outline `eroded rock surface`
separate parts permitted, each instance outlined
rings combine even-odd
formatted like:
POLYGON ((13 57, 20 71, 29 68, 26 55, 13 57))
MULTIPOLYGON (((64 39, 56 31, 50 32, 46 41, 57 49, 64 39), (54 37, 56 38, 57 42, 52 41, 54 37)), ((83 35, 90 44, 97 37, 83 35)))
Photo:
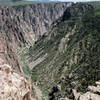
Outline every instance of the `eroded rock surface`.
POLYGON ((88 87, 88 91, 84 94, 79 93, 75 90, 73 90, 73 93, 75 97, 75 100, 100 100, 100 82, 95 82, 98 83, 96 88, 96 86, 90 86, 88 87))
POLYGON ((74 3, 57 3, 49 4, 51 3, 44 4, 46 3, 42 3, 40 4, 36 4, 14 7, 4 6, 0 6, 0 23, 3 23, 0 26, 0 34, 5 35, 6 35, 7 38, 6 38, 9 42, 13 42, 14 45, 21 46, 24 44, 26 44, 30 45, 34 43, 34 41, 35 41, 40 37, 46 32, 50 29, 51 24, 57 20, 57 19, 61 17, 66 9, 74 3))
POLYGON ((31 85, 30 80, 27 79, 23 76, 13 71, 12 67, 7 64, 5 64, 5 63, 0 57, 0 100, 33 100, 31 96, 31 85))

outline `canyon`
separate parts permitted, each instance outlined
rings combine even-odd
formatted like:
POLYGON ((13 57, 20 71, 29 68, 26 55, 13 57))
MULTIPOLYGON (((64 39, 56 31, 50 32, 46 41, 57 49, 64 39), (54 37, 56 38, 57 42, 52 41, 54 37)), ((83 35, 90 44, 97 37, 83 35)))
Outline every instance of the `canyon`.
POLYGON ((0 75, 1 73, 0 82, 0 90, 3 84, 7 84, 7 87, 3 85, 4 90, 2 95, 1 91, 0 97, 4 100, 12 100, 14 95, 17 94, 14 100, 63 100, 61 99, 67 100, 68 97, 71 100, 85 100, 84 99, 89 100, 88 95, 89 97, 93 96, 93 100, 95 93, 99 99, 99 94, 96 92, 100 92, 98 87, 93 87, 96 85, 95 82, 100 80, 99 70, 100 70, 99 66, 100 60, 99 61, 100 47, 99 43, 100 35, 99 36, 100 29, 100 25, 99 7, 98 9, 93 5, 89 3, 77 3, 75 4, 71 2, 67 3, 62 2, 54 3, 38 3, 22 5, 6 6, 0 6, 0 64, 0 75), (91 91, 87 93, 87 87, 91 91), (8 89, 10 88, 11 88, 10 93, 9 95, 8 89), (10 77, 7 79, 8 75, 10 77), (10 98, 8 96, 11 94, 10 98), (16 87, 17 84, 17 89, 16 87))
MULTIPOLYGON (((20 52, 22 48, 25 47, 29 48, 31 46, 42 36, 50 29, 52 23, 54 22, 62 16, 64 12, 69 6, 73 5, 73 3, 61 3, 45 4, 41 3, 43 4, 35 4, 20 6, 12 6, 14 7, 8 6, 0 6, 0 42, 0 59, 4 60, 3 61, 11 66, 12 66, 13 71, 14 71, 22 76, 23 74, 25 79, 25 74, 24 74, 22 66, 22 64, 19 59, 17 54, 18 54, 19 50, 20 52)), ((23 100, 19 97, 15 97, 18 98, 15 100, 23 100)), ((25 97, 25 100, 32 100, 28 98, 29 97, 25 97)), ((33 92, 31 90, 31 88, 29 92, 33 92)), ((37 99, 40 98, 38 95, 37 99)), ((32 85, 32 83, 28 83, 31 85, 32 85)), ((37 93, 33 94, 36 95, 36 94, 37 93)), ((18 77, 20 77, 19 75, 18 77)), ((6 90, 5 92, 7 92, 6 90)), ((25 95, 27 96, 27 94, 25 95)), ((11 97, 10 99, 12 99, 11 97)), ((17 79, 16 80, 17 82, 17 79)))

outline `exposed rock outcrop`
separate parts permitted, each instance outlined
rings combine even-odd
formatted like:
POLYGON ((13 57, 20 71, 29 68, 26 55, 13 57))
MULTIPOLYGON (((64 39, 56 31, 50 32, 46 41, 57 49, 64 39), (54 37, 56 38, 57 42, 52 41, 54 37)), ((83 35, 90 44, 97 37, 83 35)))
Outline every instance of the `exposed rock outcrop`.
MULTIPOLYGON (((14 100, 31 100, 30 94, 31 90, 31 89, 27 88, 31 85, 33 85, 29 82, 27 81, 30 79, 27 79, 20 75, 24 75, 21 64, 17 56, 17 53, 20 48, 21 47, 26 45, 29 46, 31 45, 40 37, 46 32, 47 32, 53 22, 57 20, 58 18, 62 16, 64 12, 69 6, 73 5, 73 3, 55 3, 51 4, 47 3, 49 4, 37 4, 14 7, 6 6, 0 6, 0 46, 0 59, 1 57, 4 61, 4 64, 7 63, 11 66, 13 67, 11 68, 7 66, 9 65, 5 65, 4 67, 2 61, 0 66, 3 66, 1 69, 1 74, 2 74, 0 78, 2 79, 0 84, 3 88, 2 84, 4 84, 4 89, 6 89, 7 90, 2 91, 8 95, 2 94, 0 94, 1 98, 0 99, 1 100, 13 99, 13 98, 15 94, 19 96, 15 96, 14 100), (8 83, 9 83, 9 79, 11 83, 11 87, 8 83), (27 87, 25 87, 25 84, 27 84, 27 87), (23 82, 25 81, 26 83, 24 84, 23 82), (22 93, 22 94, 19 93, 22 91, 22 93), (10 88, 10 92, 8 91, 10 88), (3 79, 6 78, 7 80, 3 79), (7 68, 7 70, 4 69, 7 68), (22 85, 22 88, 20 86, 22 85), (9 76, 8 78, 6 77, 9 76), (20 79, 22 78, 23 80, 20 79), (11 95, 10 97, 8 96, 11 95), (6 86, 7 84, 7 88, 6 86), (17 84, 17 88, 16 86, 17 84), (11 71, 12 70, 14 71, 11 71), (17 82, 19 83, 16 83, 17 82)), ((35 98, 39 99, 38 96, 35 98)))
POLYGON ((75 97, 75 100, 100 100, 100 81, 99 83, 98 81, 99 85, 97 83, 97 87, 93 86, 89 86, 88 89, 88 91, 84 94, 79 93, 75 90, 73 90, 73 93, 75 97))
POLYGON ((16 46, 12 43, 11 43, 5 39, 5 37, 0 34, 0 58, 1 58, 7 63, 12 66, 13 70, 19 73, 23 73, 21 65, 19 60, 18 59, 17 55, 16 54, 16 50, 14 46, 16 46))
POLYGON ((0 23, 3 23, 1 24, 0 25, 0 34, 1 34, 7 37, 7 39, 9 42, 13 42, 14 46, 22 46, 24 44, 28 44, 28 45, 32 44, 40 37, 46 32, 47 32, 53 22, 57 20, 58 18, 62 16, 64 12, 69 6, 73 5, 73 3, 51 3, 44 4, 46 3, 39 3, 41 4, 36 4, 21 6, 10 7, 8 6, 0 6, 0 23))
POLYGON ((26 79, 25 77, 13 71, 12 67, 7 64, 5 64, 5 63, 0 57, 0 100, 33 100, 31 96, 31 83, 30 83, 31 81, 26 79))
MULTIPOLYGON (((99 17, 98 18, 94 15, 92 15, 91 11, 93 11, 93 7, 90 5, 86 5, 81 3, 69 8, 69 10, 67 10, 66 11, 62 17, 63 20, 57 24, 54 24, 53 28, 49 32, 47 36, 43 37, 39 40, 37 41, 33 47, 29 49, 28 53, 25 53, 25 57, 28 58, 28 63, 31 63, 32 67, 33 62, 37 61, 38 59, 43 57, 46 53, 47 54, 46 59, 43 60, 45 61, 40 62, 33 68, 32 73, 33 77, 32 78, 37 84, 43 86, 43 89, 50 91, 48 94, 49 94, 50 98, 50 100, 57 100, 57 99, 66 97, 66 96, 72 100, 74 100, 73 98, 72 89, 75 89, 83 92, 87 88, 88 84, 93 84, 98 78, 99 80, 99 73, 100 67, 98 67, 99 61, 99 55, 100 47, 98 47, 97 40, 99 40, 99 36, 97 34, 96 39, 94 35, 95 31, 93 30, 97 30, 99 35, 100 28, 96 26, 99 26, 99 17), (71 14, 70 18, 68 19, 67 11, 71 14), (95 23, 95 19, 97 19, 98 23, 95 23), (87 9, 89 13, 85 13, 87 12, 87 9), (90 29, 92 30, 90 32, 89 28, 90 29), (93 49, 90 48, 94 47, 93 48, 93 49)), ((78 98, 80 94, 78 94, 77 97, 78 98)))
MULTIPOLYGON (((36 68, 32 74, 33 76, 36 76, 35 82, 36 81, 38 80, 37 84, 43 85, 48 89, 50 89, 55 82, 59 80, 60 80, 59 91, 54 91, 52 94, 53 94, 53 98, 58 98, 56 97, 60 95, 60 97, 65 97, 65 92, 67 91, 65 83, 72 87, 72 84, 70 84, 72 80, 71 80, 75 75, 75 79, 82 74, 78 75, 77 74, 77 73, 82 72, 85 76, 84 70, 86 71, 85 67, 82 64, 81 66, 83 66, 83 70, 79 65, 75 66, 78 68, 73 68, 75 64, 78 64, 78 60, 82 60, 81 59, 77 59, 84 57, 80 54, 85 54, 84 52, 80 52, 82 48, 81 44, 84 42, 78 40, 83 37, 83 38, 85 42, 84 35, 84 31, 82 32, 78 35, 71 34, 71 31, 73 34, 75 30, 76 32, 76 28, 73 29, 75 23, 76 23, 73 18, 74 17, 80 17, 86 10, 84 9, 88 9, 91 10, 92 6, 85 6, 85 4, 81 5, 81 10, 79 5, 75 7, 76 6, 70 8, 66 10, 67 7, 73 5, 73 3, 64 3, 58 4, 60 3, 56 3, 52 4, 36 4, 24 6, 14 7, 10 7, 4 6, 6 7, 0 7, 0 22, 2 23, 0 26, 0 33, 1 37, 0 42, 0 57, 1 57, 13 67, 12 70, 17 71, 17 73, 19 73, 18 77, 18 81, 20 81, 18 84, 19 91, 16 90, 18 97, 23 97, 20 99, 15 97, 20 100, 22 99, 25 100, 30 100, 31 98, 30 93, 31 89, 26 88, 32 84, 30 82, 25 89, 25 84, 21 81, 20 77, 24 78, 24 82, 26 80, 26 84, 28 82, 28 78, 27 81, 21 74, 23 73, 21 65, 16 55, 17 50, 21 47, 26 45, 30 47, 28 54, 30 59, 28 60, 34 62, 35 58, 36 62, 39 57, 42 58, 47 57, 44 62, 42 61, 39 62, 41 66, 42 67, 38 66, 36 68), (48 31, 52 23, 56 21, 57 19, 61 17, 62 15, 62 23, 57 26, 59 27, 54 27, 48 34, 49 34, 45 40, 45 36, 44 33, 48 31), (20 94, 19 95, 20 89, 20 84, 24 86, 21 87, 23 87, 22 92, 24 91, 26 93, 20 94), (66 74, 68 70, 71 74, 67 75, 71 77, 66 78, 66 74), (38 40, 35 44, 33 49, 31 45, 37 40, 38 40), (37 39, 42 36, 44 35, 40 40, 40 41, 37 39), (67 19, 72 18, 71 21, 67 19), (57 96, 56 93, 54 92, 58 92, 57 96), (43 55, 47 55, 48 56, 43 56, 43 55), (36 71, 35 75, 34 74, 36 71), (63 93, 61 92, 64 91, 63 93)), ((7 67, 3 67, 2 72, 1 70, 2 75, 6 73, 9 77, 14 77, 16 81, 17 80, 16 76, 12 72, 10 67, 6 69, 5 69, 7 67), (4 73, 3 74, 3 70, 4 68, 4 73)), ((80 100, 87 100, 86 95, 90 95, 92 98, 95 94, 96 93, 91 94, 91 92, 86 93, 88 94, 81 95, 79 92, 78 95, 76 90, 75 92, 78 96, 75 98, 80 98, 80 100)), ((5 80, 2 82, 8 85, 8 81, 5 82, 5 80)), ((33 63, 32 63, 29 65, 33 67, 33 63)), ((69 93, 70 93, 71 89, 68 88, 69 93)), ((75 81, 75 86, 78 86, 79 84, 77 85, 75 81)), ((97 90, 95 87, 95 92, 97 92, 97 90)), ((13 94, 12 93, 11 100, 13 96, 13 94)), ((11 92, 11 94, 13 90, 12 88, 11 92)), ((84 26, 81 30, 84 29, 84 26)), ((77 34, 81 31, 79 30, 79 31, 77 34)), ((38 64, 34 63, 37 65, 40 65, 38 64)), ((6 90, 4 91, 8 93, 6 90)), ((12 82, 15 84, 17 83, 12 82)), ((94 46, 97 47, 99 46, 94 46)), ((65 100, 67 99, 66 97, 65 100)), ((52 99, 52 95, 51 96, 52 99)))

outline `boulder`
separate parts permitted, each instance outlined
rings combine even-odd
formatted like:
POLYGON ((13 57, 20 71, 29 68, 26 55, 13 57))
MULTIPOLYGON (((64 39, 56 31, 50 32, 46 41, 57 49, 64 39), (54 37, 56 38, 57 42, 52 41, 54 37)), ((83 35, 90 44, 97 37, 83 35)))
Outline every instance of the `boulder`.
POLYGON ((89 92, 86 93, 80 96, 79 100, 100 100, 100 95, 99 95, 89 92))
POLYGON ((88 92, 87 92, 83 94, 78 93, 77 91, 73 89, 73 93, 74 97, 75 100, 100 100, 100 86, 98 87, 98 86, 100 83, 100 82, 96 82, 97 86, 97 87, 95 86, 88 86, 88 92))
POLYGON ((100 94, 100 87, 90 86, 89 85, 88 90, 94 93, 100 94))
POLYGON ((95 85, 100 86, 100 82, 99 81, 95 83, 97 84, 95 85))

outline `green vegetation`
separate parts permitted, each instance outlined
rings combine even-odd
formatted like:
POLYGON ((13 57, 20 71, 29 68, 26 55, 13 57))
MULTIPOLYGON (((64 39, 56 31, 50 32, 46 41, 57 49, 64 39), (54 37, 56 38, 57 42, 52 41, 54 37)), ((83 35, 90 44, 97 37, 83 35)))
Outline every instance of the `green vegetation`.
POLYGON ((13 2, 17 2, 22 1, 24 0, 10 0, 13 2))
MULTIPOLYGON (((85 92, 88 85, 95 85, 94 82, 100 80, 100 10, 95 9, 91 11, 84 10, 86 11, 83 15, 81 14, 83 9, 79 10, 78 11, 78 6, 79 8, 83 5, 78 4, 77 7, 76 5, 77 9, 73 16, 72 17, 68 19, 68 17, 63 20, 56 25, 52 27, 52 29, 47 33, 49 34, 44 34, 36 43, 25 52, 20 53, 24 55, 20 55, 22 60, 26 62, 25 58, 28 58, 28 63, 31 63, 40 59, 42 59, 42 61, 34 67, 31 71, 32 80, 37 84, 46 96, 50 95, 49 96, 49 100, 57 100, 61 98, 62 97, 66 97, 66 96, 72 99, 73 99, 72 89, 74 88, 78 90, 78 91, 85 92), (60 89, 58 88, 58 84, 62 88, 60 89), (79 14, 79 16, 77 16, 77 11, 79 14)), ((70 11, 74 12, 75 7, 72 7, 70 11)), ((44 100, 48 100, 44 97, 43 98, 44 100)), ((23 63, 26 64, 26 63, 27 62, 23 63)))
POLYGON ((18 51, 18 54, 17 54, 22 64, 24 74, 25 73, 30 79, 31 77, 31 75, 30 70, 26 62, 25 55, 27 51, 27 48, 23 47, 23 51, 22 49, 19 53, 18 51))
MULTIPOLYGON (((45 47, 42 49, 46 51, 43 51, 48 54, 48 56, 46 60, 45 60, 33 69, 32 73, 33 77, 36 76, 36 81, 39 81, 39 85, 43 86, 44 89, 47 89, 48 92, 53 91, 55 89, 51 90, 51 86, 52 88, 55 87, 56 89, 58 82, 62 88, 62 90, 59 90, 55 92, 51 95, 50 94, 51 100, 58 97, 59 99, 59 96, 64 97, 66 96, 73 99, 72 93, 68 92, 68 88, 73 89, 71 88, 75 88, 79 91, 84 92, 88 85, 94 85, 95 81, 96 81, 100 80, 100 67, 99 63, 100 59, 99 55, 100 53, 100 29, 100 18, 99 14, 96 14, 92 12, 88 13, 90 12, 87 13, 77 21, 76 19, 76 27, 75 32, 74 34, 70 36, 69 42, 65 41, 66 42, 62 45, 67 45, 67 47, 64 52, 64 49, 59 53, 58 47, 59 49, 59 44, 61 43, 61 39, 65 37, 68 32, 70 32, 69 30, 65 30, 65 26, 72 27, 73 30, 73 28, 71 23, 69 24, 68 25, 69 21, 64 22, 56 26, 56 30, 53 30, 52 33, 48 33, 51 34, 52 34, 50 40, 48 40, 45 42, 44 43, 42 39, 41 47, 39 46, 40 42, 36 44, 37 45, 33 47, 37 47, 36 49, 38 52, 38 48, 45 47), (65 77, 64 82, 61 76, 65 77), (66 65, 68 67, 66 71, 65 69, 66 65), (74 85, 71 83, 75 82, 75 84, 74 85), (59 33, 60 31, 60 35, 59 33), (60 84, 59 82, 60 80, 60 84)), ((45 40, 47 39, 44 39, 44 42, 45 40)), ((31 50, 34 51, 34 50, 35 49, 31 50)))
POLYGON ((30 4, 35 3, 30 1, 19 0, 15 2, 12 0, 0 0, 0 5, 7 5, 12 6, 25 5, 30 4))
POLYGON ((95 8, 95 10, 100 10, 100 1, 96 1, 95 2, 91 2, 87 3, 90 4, 94 6, 95 8))
POLYGON ((17 6, 15 7, 28 5, 30 4, 34 4, 45 3, 57 3, 55 2, 45 2, 33 1, 21 0, 0 0, 0 5, 15 6, 13 7, 17 6))
MULTIPOLYGON (((66 97, 66 96, 72 99, 73 99, 73 94, 72 96, 71 92, 72 94, 71 89, 75 88, 76 89, 80 92, 85 92, 87 87, 90 85, 95 85, 95 82, 99 80, 100 80, 100 45, 100 16, 95 14, 95 11, 94 13, 92 12, 84 14, 85 15, 78 21, 76 21, 76 26, 75 33, 72 35, 71 35, 69 40, 67 44, 67 48, 65 52, 65 53, 67 56, 63 59, 64 61, 62 64, 61 68, 58 70, 61 72, 56 74, 59 76, 60 73, 60 76, 63 74, 64 76, 61 80, 60 77, 59 77, 60 81, 58 81, 56 87, 55 85, 52 89, 52 91, 50 94, 51 99, 49 100, 54 100, 57 98, 62 97, 66 97), (57 85, 60 85, 63 88, 60 90, 55 91, 55 87, 57 90, 57 85), (62 72, 67 65, 67 69, 65 73, 62 72)), ((55 77, 56 79, 57 77, 57 76, 55 77)))
MULTIPOLYGON (((100 43, 99 45, 100 39, 99 40, 100 36, 100 24, 99 26, 100 22, 100 16, 98 16, 92 13, 88 13, 84 15, 81 20, 79 24, 78 22, 77 29, 75 30, 77 30, 76 34, 75 34, 71 37, 70 38, 69 48, 70 46, 72 47, 71 50, 76 48, 76 50, 78 49, 74 46, 77 46, 74 44, 79 44, 80 47, 79 48, 80 50, 75 52, 75 53, 77 52, 79 56, 77 57, 82 59, 78 59, 78 61, 74 66, 76 67, 74 68, 78 67, 80 68, 77 68, 78 69, 74 71, 76 72, 73 72, 73 76, 72 80, 76 81, 78 80, 80 82, 81 86, 78 87, 78 90, 84 92, 85 88, 89 85, 92 85, 96 82, 94 81, 100 80, 100 75, 99 77, 100 71, 99 73, 100 67, 99 63, 100 57, 99 58, 100 48, 100 43), (76 77, 77 75, 77 78, 76 77)), ((72 67, 72 72, 73 70, 73 65, 72 67)), ((69 52, 72 53, 72 51, 69 52)))

